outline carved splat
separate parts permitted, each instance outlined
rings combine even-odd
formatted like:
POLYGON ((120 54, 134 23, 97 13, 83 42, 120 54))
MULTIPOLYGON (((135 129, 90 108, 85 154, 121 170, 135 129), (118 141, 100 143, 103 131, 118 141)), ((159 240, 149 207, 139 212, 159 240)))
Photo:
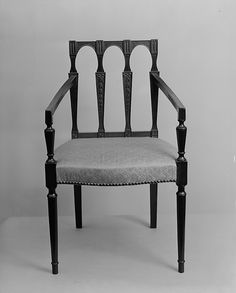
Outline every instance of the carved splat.
POLYGON ((76 41, 72 40, 74 41, 69 41, 69 51, 70 55, 76 55, 76 41))
POLYGON ((105 49, 104 45, 104 41, 102 40, 97 40, 95 44, 95 48, 97 55, 103 55, 104 53, 104 47, 105 49))
POLYGON ((76 42, 74 41, 70 41, 69 44, 69 51, 70 55, 71 67, 70 72, 77 72, 76 69, 75 63, 77 51, 76 53, 76 42))
POLYGON ((131 136, 131 127, 130 123, 131 113, 131 104, 132 86, 132 72, 130 71, 124 71, 122 75, 123 75, 123 86, 124 96, 125 114, 126 123, 125 128, 125 136, 131 136))
POLYGON ((151 39, 150 42, 150 50, 151 54, 157 54, 158 52, 158 40, 156 39, 151 39))
POLYGON ((151 73, 155 72, 156 73, 159 75, 159 73, 157 67, 158 44, 158 40, 156 39, 152 39, 150 40, 149 49, 151 54, 152 60, 152 65, 150 75, 150 86, 151 96, 152 116, 152 123, 151 136, 154 137, 158 137, 157 118, 158 108, 159 88, 154 83, 154 81, 151 73))
POLYGON ((105 136, 104 119, 104 109, 105 91, 105 72, 96 72, 96 82, 97 96, 98 114, 99 121, 98 136, 101 137, 105 136))
POLYGON ((69 75, 69 77, 74 76, 77 78, 73 81, 73 85, 70 89, 71 110, 72 116, 72 129, 71 133, 72 139, 78 137, 77 117, 77 113, 78 93, 78 75, 75 64, 76 56, 77 53, 76 48, 76 42, 74 41, 70 41, 69 44, 69 51, 70 55, 71 67, 69 75))
POLYGON ((78 138, 78 131, 77 120, 78 96, 78 73, 76 72, 71 72, 73 73, 69 73, 69 77, 74 76, 76 77, 71 88, 70 89, 71 110, 72 116, 72 129, 71 133, 72 139, 77 138, 78 138))
POLYGON ((130 40, 124 40, 122 43, 122 50, 124 55, 125 61, 125 66, 123 74, 122 72, 123 80, 123 88, 124 96, 125 116, 126 121, 125 128, 125 136, 131 136, 131 127, 130 122, 131 110, 131 106, 132 86, 132 73, 130 67, 130 55, 132 51, 132 41, 130 40))
POLYGON ((153 39, 151 40, 150 41, 150 51, 152 58, 152 66, 151 71, 155 71, 159 70, 157 68, 157 63, 158 47, 158 41, 157 39, 153 39))
POLYGON ((98 65, 97 72, 104 72, 103 65, 103 57, 105 49, 104 43, 105 42, 101 40, 97 40, 95 43, 95 51, 97 55, 98 65))
POLYGON ((105 89, 105 73, 103 67, 103 57, 105 50, 104 40, 97 40, 95 43, 95 51, 97 55, 98 65, 97 71, 96 74, 96 85, 97 95, 98 115, 99 122, 98 133, 98 137, 104 137, 105 135, 104 120, 104 109, 105 89))
POLYGON ((151 100, 152 118, 152 123, 151 136, 154 137, 158 137, 157 119, 158 107, 159 89, 155 84, 153 79, 152 72, 150 72, 150 84, 151 100))
POLYGON ((125 40, 124 39, 123 44, 122 48, 123 46, 123 51, 124 55, 130 55, 131 53, 131 41, 129 40, 125 40))

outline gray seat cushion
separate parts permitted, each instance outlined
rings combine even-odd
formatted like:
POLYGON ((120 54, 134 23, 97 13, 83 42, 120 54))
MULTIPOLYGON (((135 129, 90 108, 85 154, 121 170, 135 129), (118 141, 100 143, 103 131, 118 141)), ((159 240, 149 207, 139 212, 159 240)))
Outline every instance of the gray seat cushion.
POLYGON ((147 183, 176 181, 176 166, 177 150, 168 143, 160 139, 145 137, 119 137, 117 138, 99 138, 77 139, 71 140, 62 145, 55 150, 55 158, 57 162, 57 183, 76 183, 92 185, 123 185, 147 183))

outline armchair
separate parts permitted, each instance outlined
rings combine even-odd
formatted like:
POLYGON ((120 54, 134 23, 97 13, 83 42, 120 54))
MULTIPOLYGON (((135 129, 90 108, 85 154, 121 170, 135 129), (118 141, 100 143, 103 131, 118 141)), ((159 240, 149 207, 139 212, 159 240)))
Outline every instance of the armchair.
POLYGON ((47 126, 45 130, 45 137, 48 157, 45 164, 46 186, 48 190, 48 207, 52 265, 52 274, 58 274, 58 236, 57 197, 56 190, 57 184, 72 184, 74 188, 75 214, 76 228, 82 228, 82 185, 107 186, 150 184, 150 228, 157 228, 157 199, 158 183, 165 182, 175 182, 178 187, 177 194, 177 228, 178 250, 178 272, 184 273, 185 214, 186 206, 186 196, 185 187, 187 183, 187 162, 185 155, 186 126, 184 124, 186 113, 185 107, 173 92, 161 78, 157 67, 158 41, 152 38, 152 40, 96 41, 69 41, 69 50, 71 65, 69 77, 56 94, 45 111, 45 122, 47 126), (96 81, 98 116, 98 131, 94 133, 85 133, 79 132, 77 125, 78 81, 79 75, 76 69, 75 62, 78 51, 85 46, 90 46, 95 50, 98 62, 98 67, 95 75, 96 81), (139 45, 145 45, 151 53, 152 65, 150 73, 150 84, 152 116, 152 126, 150 131, 132 131, 131 120, 132 72, 130 66, 130 56, 134 48, 139 45), (121 132, 106 132, 104 124, 105 85, 106 74, 103 68, 103 54, 109 46, 118 46, 124 54, 125 66, 122 74, 123 80, 124 105, 125 111, 125 129, 121 132), (177 148, 158 138, 157 116, 159 88, 162 91, 177 111, 178 125, 176 129, 177 137, 177 148), (60 146, 54 152, 54 145, 55 131, 52 126, 54 114, 61 101, 68 91, 70 92, 72 119, 72 139, 60 146))

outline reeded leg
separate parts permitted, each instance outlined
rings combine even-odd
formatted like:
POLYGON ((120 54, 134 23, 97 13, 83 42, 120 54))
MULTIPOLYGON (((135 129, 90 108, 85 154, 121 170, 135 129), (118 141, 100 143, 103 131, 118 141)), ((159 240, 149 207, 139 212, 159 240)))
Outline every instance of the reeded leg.
POLYGON ((150 228, 156 228, 157 224, 157 196, 158 184, 156 183, 152 184, 150 184, 150 228))
POLYGON ((185 223, 186 203, 186 193, 184 189, 184 186, 178 186, 177 199, 177 228, 178 248, 178 271, 181 273, 185 272, 184 271, 184 262, 185 262, 184 258, 185 240, 185 223))
POLYGON ((55 190, 53 191, 49 191, 48 198, 48 208, 49 220, 50 240, 51 247, 52 271, 53 274, 58 274, 58 230, 57 211, 57 193, 56 195, 55 190))
POLYGON ((82 194, 81 185, 76 184, 75 186, 74 184, 74 196, 75 212, 75 216, 76 228, 82 228, 82 194))

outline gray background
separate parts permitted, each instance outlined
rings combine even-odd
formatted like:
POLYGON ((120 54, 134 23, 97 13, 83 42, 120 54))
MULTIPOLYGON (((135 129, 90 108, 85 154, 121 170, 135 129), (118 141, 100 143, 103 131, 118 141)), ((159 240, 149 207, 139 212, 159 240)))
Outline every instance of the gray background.
MULTIPOLYGON (((186 150, 186 155, 189 161, 188 206, 188 213, 206 213, 235 212, 235 149, 236 145, 235 124, 235 96, 236 50, 235 31, 236 23, 235 14, 236 6, 235 1, 218 0, 191 1, 187 0, 175 1, 133 1, 129 0, 111 1, 107 0, 65 1, 0 0, 0 128, 1 137, 0 144, 0 219, 15 216, 41 216, 47 214, 46 197, 47 192, 44 182, 44 164, 46 157, 46 151, 43 133, 44 127, 44 110, 56 91, 66 79, 69 69, 68 40, 95 40, 144 39, 159 38, 159 67, 161 75, 181 99, 187 108, 187 122, 188 132, 186 150)), ((84 187, 84 212, 87 216, 99 214, 140 214, 148 211, 148 186, 142 186, 113 188, 91 187, 84 187)), ((124 64, 122 53, 114 46, 105 53, 104 67, 107 73, 106 92, 105 125, 107 131, 124 130, 123 94, 121 76, 124 64)), ((151 116, 148 77, 151 61, 148 51, 143 47, 139 47, 133 51, 131 65, 134 72, 132 107, 132 129, 137 130, 149 130, 151 126, 151 116)), ((97 131, 97 116, 94 74, 97 65, 95 55, 90 48, 82 50, 77 59, 77 65, 80 64, 79 115, 79 130, 84 131, 97 131)), ((160 137, 176 144, 175 129, 177 122, 176 112, 161 94, 159 122, 160 137)), ((70 138, 71 123, 69 97, 67 96, 56 113, 54 126, 56 130, 56 146, 70 138)), ((163 183, 160 187, 159 212, 172 213, 175 208, 175 199, 176 185, 163 183)), ((59 186, 57 190, 59 197, 59 215, 73 215, 73 195, 71 186, 59 186)))

